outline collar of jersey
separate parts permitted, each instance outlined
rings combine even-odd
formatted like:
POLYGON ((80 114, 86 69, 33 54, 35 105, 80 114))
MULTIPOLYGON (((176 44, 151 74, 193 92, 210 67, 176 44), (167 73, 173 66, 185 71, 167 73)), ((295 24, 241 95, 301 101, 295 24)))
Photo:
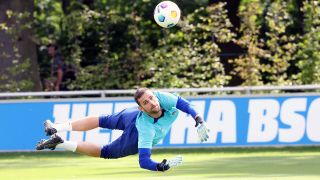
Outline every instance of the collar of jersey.
POLYGON ((158 120, 164 116, 166 110, 165 109, 161 109, 162 111, 162 113, 160 117, 158 118, 154 118, 152 117, 148 114, 144 112, 142 112, 145 117, 147 117, 148 120, 153 120, 154 125, 158 120))

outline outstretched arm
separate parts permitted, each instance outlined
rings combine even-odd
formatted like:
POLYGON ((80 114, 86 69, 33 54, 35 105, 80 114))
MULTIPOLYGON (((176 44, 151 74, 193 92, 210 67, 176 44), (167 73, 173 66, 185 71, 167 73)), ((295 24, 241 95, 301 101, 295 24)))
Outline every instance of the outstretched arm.
POLYGON ((153 171, 157 171, 157 167, 158 163, 153 161, 150 157, 151 157, 151 149, 147 148, 139 148, 139 163, 141 168, 146 169, 153 171))
POLYGON ((190 104, 187 100, 179 96, 178 99, 176 106, 178 109, 186 113, 191 115, 194 119, 196 123, 195 126, 197 129, 198 135, 201 142, 207 141, 209 136, 208 137, 209 130, 206 126, 206 125, 202 118, 190 104))
POLYGON ((167 160, 168 159, 162 159, 164 160, 160 163, 155 162, 150 158, 151 156, 151 149, 147 148, 139 148, 139 163, 141 168, 147 169, 153 171, 165 171, 169 169, 171 168, 169 167, 174 167, 179 165, 182 164, 182 156, 179 155, 171 159, 167 160))
POLYGON ((199 126, 198 125, 203 123, 203 119, 201 118, 200 114, 198 114, 196 110, 190 105, 189 101, 179 96, 178 95, 178 100, 176 105, 176 109, 177 108, 182 111, 186 113, 191 115, 196 122, 196 123, 195 127, 199 126))

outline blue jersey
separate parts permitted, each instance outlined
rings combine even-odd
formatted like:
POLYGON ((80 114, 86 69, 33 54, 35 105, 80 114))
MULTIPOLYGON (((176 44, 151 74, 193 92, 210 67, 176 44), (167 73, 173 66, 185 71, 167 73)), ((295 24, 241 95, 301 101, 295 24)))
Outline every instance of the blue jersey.
POLYGON ((162 92, 154 92, 154 95, 158 98, 160 106, 163 111, 163 116, 155 122, 154 118, 150 116, 146 113, 144 112, 140 112, 136 120, 136 125, 139 135, 138 148, 151 148, 162 140, 165 136, 169 130, 173 122, 177 119, 179 112, 176 106, 179 97, 170 93, 162 92))

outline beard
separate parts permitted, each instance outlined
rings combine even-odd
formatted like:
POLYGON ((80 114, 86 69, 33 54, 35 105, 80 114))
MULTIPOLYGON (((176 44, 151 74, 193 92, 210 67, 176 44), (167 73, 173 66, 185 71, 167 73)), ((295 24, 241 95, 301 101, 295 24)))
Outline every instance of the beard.
POLYGON ((151 112, 156 113, 157 113, 162 110, 161 109, 159 106, 155 106, 155 107, 151 109, 151 112))
POLYGON ((162 110, 159 104, 155 105, 151 107, 149 108, 151 109, 147 109, 141 106, 139 107, 141 107, 143 112, 144 112, 150 116, 154 118, 158 117, 160 112, 162 112, 162 110))
POLYGON ((161 110, 161 109, 159 105, 155 105, 157 106, 152 107, 150 111, 151 114, 156 114, 160 112, 161 110))

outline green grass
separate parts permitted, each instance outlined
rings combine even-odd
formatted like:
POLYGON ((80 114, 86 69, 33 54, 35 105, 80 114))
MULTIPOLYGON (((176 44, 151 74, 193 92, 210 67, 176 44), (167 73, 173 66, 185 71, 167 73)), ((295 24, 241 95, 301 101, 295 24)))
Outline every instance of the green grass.
POLYGON ((56 179, 63 180, 77 179, 78 180, 91 179, 95 180, 102 179, 106 180, 115 179, 149 179, 153 178, 157 180, 163 179, 167 180, 210 179, 308 179, 320 179, 320 147, 293 147, 289 148, 217 148, 195 149, 155 149, 152 158, 160 162, 164 158, 169 158, 179 154, 183 155, 184 160, 183 164, 164 173, 147 171, 139 168, 137 155, 114 160, 107 160, 98 158, 94 158, 67 152, 52 152, 6 153, 0 153, 0 180, 16 180, 20 179, 27 180, 52 180, 56 179))

